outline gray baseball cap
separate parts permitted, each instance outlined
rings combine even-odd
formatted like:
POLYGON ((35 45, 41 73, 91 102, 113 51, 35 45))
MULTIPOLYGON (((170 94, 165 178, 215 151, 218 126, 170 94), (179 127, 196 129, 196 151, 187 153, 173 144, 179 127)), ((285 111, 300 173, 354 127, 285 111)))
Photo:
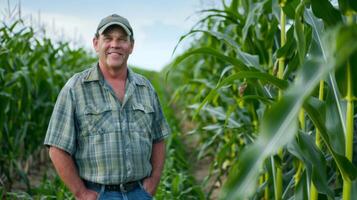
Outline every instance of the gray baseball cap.
POLYGON ((125 18, 121 16, 116 14, 112 14, 112 15, 106 17, 101 20, 97 28, 97 32, 98 34, 102 34, 109 26, 114 25, 118 25, 122 27, 124 29, 128 36, 133 37, 133 31, 131 26, 128 20, 125 18))

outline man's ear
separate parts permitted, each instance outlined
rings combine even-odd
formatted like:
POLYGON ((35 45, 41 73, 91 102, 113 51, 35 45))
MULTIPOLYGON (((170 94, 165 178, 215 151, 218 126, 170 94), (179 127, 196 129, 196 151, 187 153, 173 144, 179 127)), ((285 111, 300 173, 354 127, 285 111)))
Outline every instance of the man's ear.
POLYGON ((129 41, 131 42, 130 46, 131 44, 130 55, 133 51, 135 42, 133 41, 135 40, 129 41))
POLYGON ((93 46, 96 52, 98 52, 98 42, 99 38, 98 37, 94 37, 92 41, 93 42, 93 46))

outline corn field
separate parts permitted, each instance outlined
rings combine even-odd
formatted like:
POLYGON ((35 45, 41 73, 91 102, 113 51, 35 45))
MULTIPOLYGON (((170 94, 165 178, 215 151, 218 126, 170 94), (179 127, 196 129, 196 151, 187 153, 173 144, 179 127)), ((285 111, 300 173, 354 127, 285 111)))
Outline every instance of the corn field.
POLYGON ((357 29, 356 20, 357 2, 346 0, 333 1, 323 0, 267 0, 263 1, 245 0, 233 0, 228 3, 223 0, 221 9, 213 9, 203 10, 204 17, 185 35, 181 37, 180 42, 190 37, 194 39, 193 46, 183 54, 177 57, 168 71, 168 80, 173 80, 186 82, 176 92, 174 99, 187 106, 187 115, 198 124, 193 133, 198 135, 201 144, 199 157, 209 157, 213 160, 211 166, 211 177, 217 181, 225 184, 220 193, 222 199, 357 199, 356 168, 356 159, 353 155, 356 145, 353 128, 356 124, 356 107, 354 103, 357 96, 357 82, 354 78, 357 74, 357 29))
POLYGON ((20 20, 8 25, 4 23, 0 29, 0 61, 1 65, 0 72, 0 108, 1 112, 0 117, 0 173, 2 184, 7 183, 6 185, 11 186, 15 180, 20 180, 29 187, 29 181, 26 175, 33 164, 40 164, 44 159, 36 159, 41 157, 41 151, 44 133, 48 125, 50 115, 52 112, 54 102, 61 88, 72 73, 93 62, 93 58, 82 49, 70 49, 67 43, 58 44, 54 44, 47 38, 37 39, 35 31, 30 27, 23 26, 20 20))
MULTIPOLYGON (((155 199, 225 199, 303 200, 333 199, 352 200, 357 199, 357 107, 355 103, 357 97, 357 0, 221 0, 221 7, 203 10, 198 14, 202 17, 191 30, 179 39, 177 46, 190 39, 190 46, 185 52, 176 56, 168 66, 159 73, 136 69, 136 71, 149 77, 159 95, 173 133, 167 141, 167 157, 162 179, 155 199), (210 161, 210 166, 200 166, 208 169, 208 175, 200 183, 195 176, 195 164, 205 159, 210 161)), ((0 25, 0 137, 0 197, 12 199, 51 198, 60 199, 74 199, 57 176, 53 178, 45 177, 40 185, 33 186, 29 177, 29 168, 35 164, 45 162, 42 143, 55 100, 61 88, 69 77, 96 61, 95 56, 82 48, 72 48, 66 43, 53 43, 50 39, 37 36, 35 30, 19 20, 13 23, 0 25), (27 186, 21 192, 12 189, 18 180, 27 186)))

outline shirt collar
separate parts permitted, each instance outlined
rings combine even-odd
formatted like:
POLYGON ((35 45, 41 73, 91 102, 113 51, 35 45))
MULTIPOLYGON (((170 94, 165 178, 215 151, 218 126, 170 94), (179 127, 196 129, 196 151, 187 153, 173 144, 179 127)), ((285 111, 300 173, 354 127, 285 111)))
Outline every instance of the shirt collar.
POLYGON ((89 69, 87 74, 83 81, 84 82, 101 81, 101 82, 104 81, 104 77, 101 71, 100 70, 98 62, 97 64, 89 69))
MULTIPOLYGON (((98 62, 95 67, 94 65, 92 68, 90 68, 88 73, 84 80, 84 82, 99 81, 103 83, 104 83, 104 77, 100 69, 99 64, 98 62)), ((145 86, 146 84, 143 79, 140 78, 136 75, 135 74, 132 69, 128 68, 127 80, 128 82, 133 84, 145 86)))

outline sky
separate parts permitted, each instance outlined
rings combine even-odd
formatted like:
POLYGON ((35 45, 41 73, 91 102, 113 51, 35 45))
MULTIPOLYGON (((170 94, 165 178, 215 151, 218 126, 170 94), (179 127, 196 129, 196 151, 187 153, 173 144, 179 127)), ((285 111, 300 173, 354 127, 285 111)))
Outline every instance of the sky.
MULTIPOLYGON (((128 62, 132 65, 151 70, 159 71, 173 59, 173 50, 179 39, 183 34, 188 33, 191 28, 200 18, 200 15, 196 12, 205 8, 211 8, 220 0, 131 0, 127 1, 117 0, 68 0, 56 1, 44 0, 0 0, 0 8, 1 14, 6 13, 9 1, 12 9, 20 1, 21 7, 21 15, 26 19, 30 19, 31 23, 41 24, 45 27, 47 36, 59 40, 69 41, 76 46, 80 46, 92 50, 92 39, 95 31, 101 19, 111 14, 116 13, 127 18, 133 28, 135 40, 134 50, 128 62)), ((174 56, 183 51, 189 44, 189 40, 179 45, 178 49, 174 56)))

